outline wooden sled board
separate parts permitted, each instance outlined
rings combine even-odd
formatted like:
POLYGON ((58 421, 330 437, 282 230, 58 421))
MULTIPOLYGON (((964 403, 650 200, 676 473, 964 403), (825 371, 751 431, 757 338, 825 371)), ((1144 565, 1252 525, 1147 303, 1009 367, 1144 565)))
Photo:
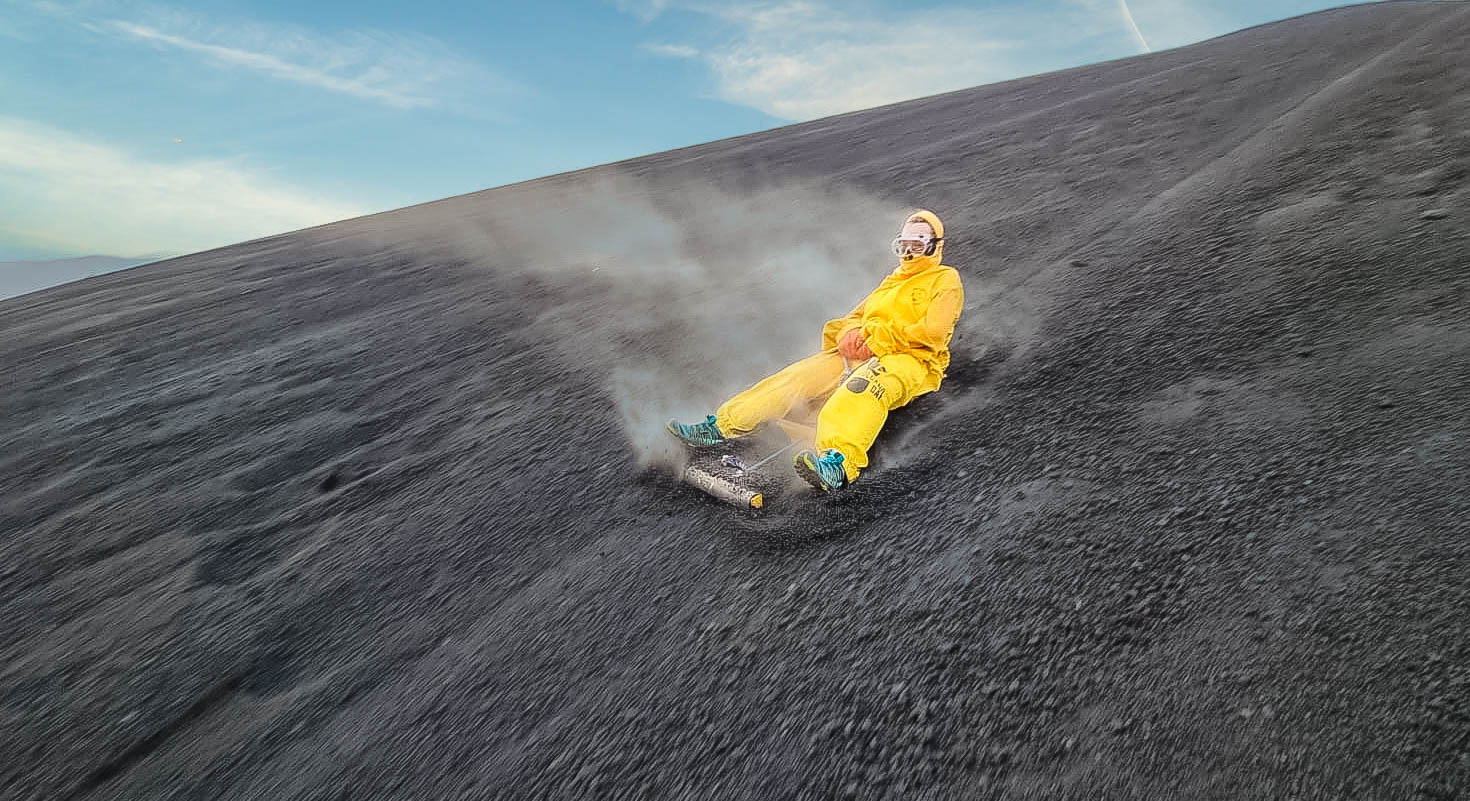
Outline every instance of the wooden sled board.
POLYGON ((794 475, 792 464, 795 454, 804 448, 811 447, 815 434, 814 428, 799 421, 779 420, 768 424, 747 437, 729 440, 719 445, 692 450, 681 477, 683 481, 717 499, 741 508, 761 509, 790 491, 794 475))

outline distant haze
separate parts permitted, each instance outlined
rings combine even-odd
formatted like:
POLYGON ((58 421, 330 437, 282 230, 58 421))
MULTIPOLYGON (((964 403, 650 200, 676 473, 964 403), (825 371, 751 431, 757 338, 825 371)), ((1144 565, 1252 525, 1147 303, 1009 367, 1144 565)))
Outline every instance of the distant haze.
POLYGON ((88 256, 84 257, 46 260, 0 261, 0 299, 7 298, 145 263, 149 260, 141 257, 130 259, 108 256, 88 256))

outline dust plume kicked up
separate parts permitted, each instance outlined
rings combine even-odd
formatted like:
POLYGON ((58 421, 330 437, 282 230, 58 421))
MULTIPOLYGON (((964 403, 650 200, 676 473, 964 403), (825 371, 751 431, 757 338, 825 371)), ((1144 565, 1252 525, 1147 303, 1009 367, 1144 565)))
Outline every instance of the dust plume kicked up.
POLYGON ((544 199, 481 220, 479 238, 457 237, 462 256, 478 261, 485 252, 501 255, 485 264, 503 264, 507 251, 557 298, 531 323, 545 340, 559 343, 560 358, 606 382, 628 440, 641 464, 672 463, 676 455, 661 427, 667 418, 700 419, 728 396, 781 367, 818 349, 823 322, 848 312, 892 267, 888 244, 909 209, 849 192, 810 188, 781 188, 736 195, 704 187, 656 192, 631 179, 603 182, 596 190, 562 194, 553 187, 544 199))

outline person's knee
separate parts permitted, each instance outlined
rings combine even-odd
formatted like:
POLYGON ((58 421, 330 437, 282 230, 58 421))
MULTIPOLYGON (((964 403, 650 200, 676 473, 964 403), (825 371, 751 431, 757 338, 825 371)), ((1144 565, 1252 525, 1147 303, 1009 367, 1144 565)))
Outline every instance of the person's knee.
POLYGON ((844 390, 858 394, 867 394, 891 409, 906 404, 922 378, 922 373, 913 368, 922 366, 913 357, 898 355, 871 360, 856 370, 844 383, 844 390))
POLYGON ((876 360, 871 360, 853 371, 843 383, 841 391, 853 395, 871 398, 888 406, 888 396, 894 390, 892 378, 876 360))
POLYGON ((929 370, 924 363, 914 356, 904 353, 882 356, 881 364, 885 372, 898 376, 908 385, 917 386, 923 379, 929 370))

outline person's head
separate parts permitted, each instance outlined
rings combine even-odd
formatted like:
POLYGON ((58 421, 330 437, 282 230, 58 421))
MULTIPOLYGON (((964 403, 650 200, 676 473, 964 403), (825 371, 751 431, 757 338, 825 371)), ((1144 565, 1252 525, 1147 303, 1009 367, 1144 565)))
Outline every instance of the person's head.
POLYGON ((900 257, 901 262, 910 263, 923 258, 934 257, 936 261, 942 244, 942 225, 934 213, 923 210, 919 210, 910 215, 905 221, 898 235, 893 241, 892 246, 894 253, 900 257))

